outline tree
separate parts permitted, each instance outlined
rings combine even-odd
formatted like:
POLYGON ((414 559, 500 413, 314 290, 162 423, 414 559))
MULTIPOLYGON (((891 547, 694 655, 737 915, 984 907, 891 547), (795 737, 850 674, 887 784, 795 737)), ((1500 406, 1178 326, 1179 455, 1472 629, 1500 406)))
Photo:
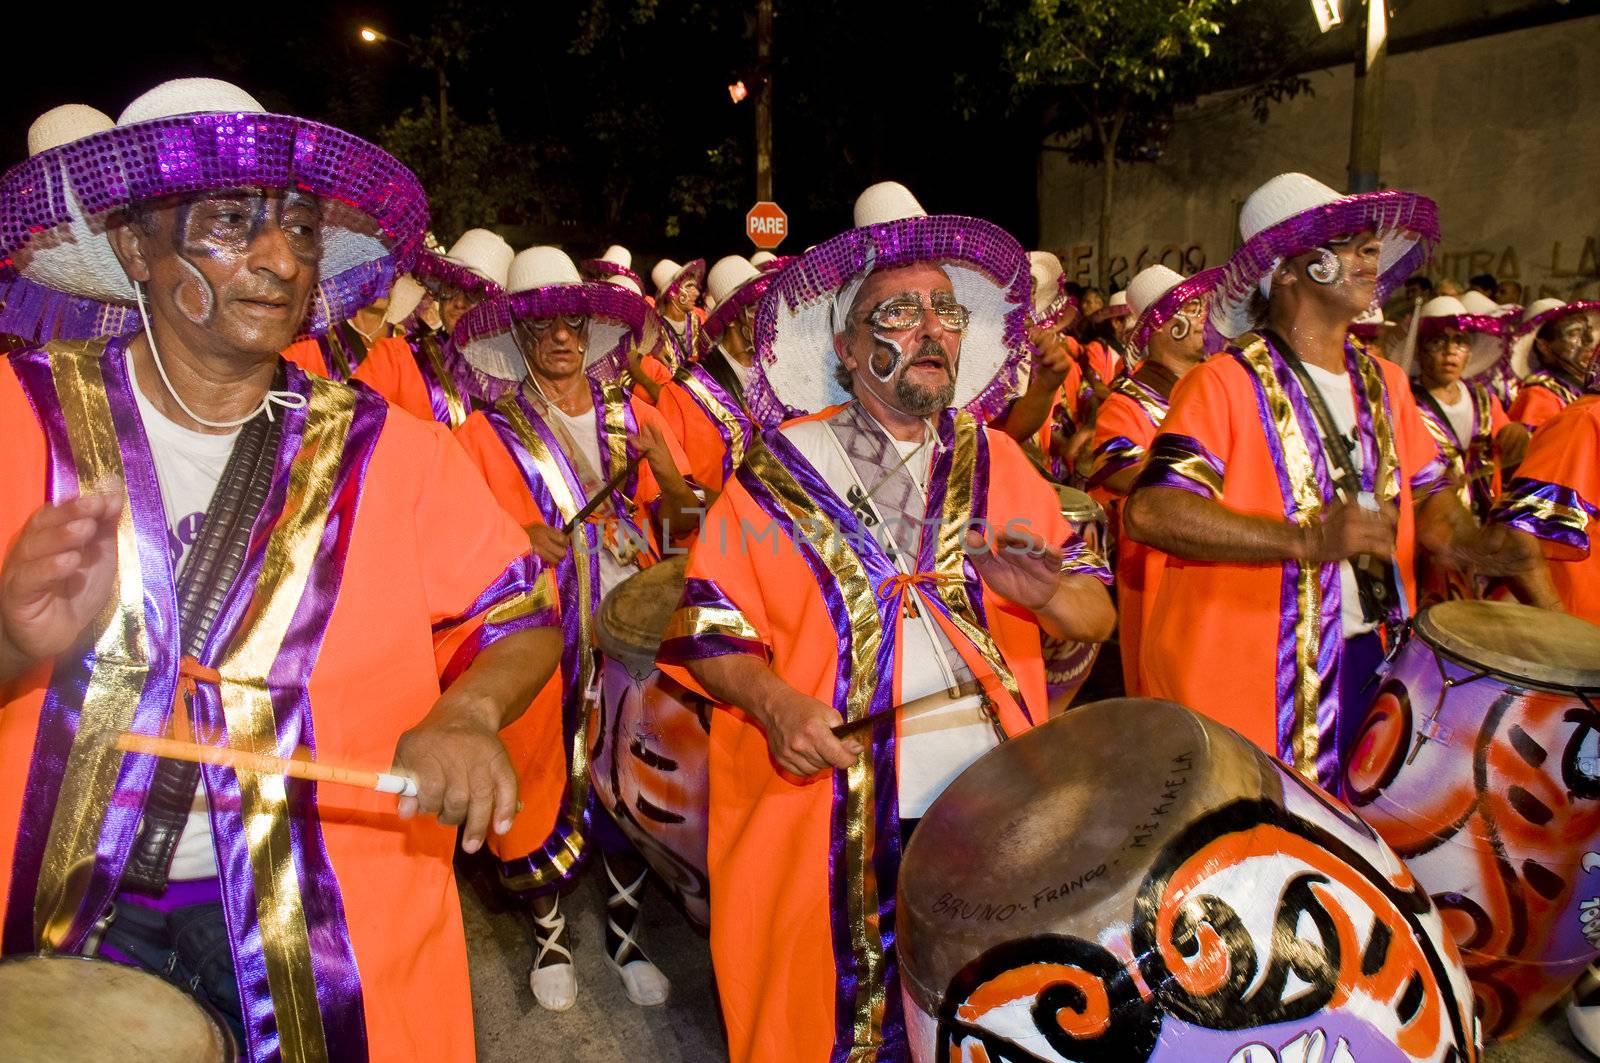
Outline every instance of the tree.
POLYGON ((1267 28, 1258 9, 1236 20, 1229 17, 1238 0, 1026 0, 983 0, 983 16, 1004 30, 1003 62, 1013 79, 1013 103, 1038 110, 1045 134, 1068 134, 1078 156, 1095 160, 1101 167, 1101 198, 1097 245, 1100 285, 1108 284, 1118 161, 1155 157, 1175 106, 1211 89, 1246 85, 1258 119, 1263 121, 1269 104, 1309 89, 1309 82, 1281 66, 1273 70, 1267 57, 1283 55, 1281 36, 1275 48, 1258 47, 1267 28), (1226 46, 1213 54, 1214 43, 1226 46))

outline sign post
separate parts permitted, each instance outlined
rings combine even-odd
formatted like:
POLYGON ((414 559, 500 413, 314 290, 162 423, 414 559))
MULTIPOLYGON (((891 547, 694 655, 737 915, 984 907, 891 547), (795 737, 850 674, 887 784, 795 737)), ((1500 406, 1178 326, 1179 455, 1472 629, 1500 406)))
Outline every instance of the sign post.
POLYGON ((788 221, 786 213, 775 203, 770 201, 759 201, 751 208, 746 217, 746 229, 748 237, 757 248, 765 250, 772 250, 778 247, 788 233, 788 221))

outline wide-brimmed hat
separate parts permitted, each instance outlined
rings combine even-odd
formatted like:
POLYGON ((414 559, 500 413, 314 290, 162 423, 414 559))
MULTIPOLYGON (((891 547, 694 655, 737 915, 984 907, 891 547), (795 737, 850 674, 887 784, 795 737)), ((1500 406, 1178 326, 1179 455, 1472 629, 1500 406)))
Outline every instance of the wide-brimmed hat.
POLYGON ((323 204, 319 285, 304 331, 319 332, 387 293, 396 274, 410 267, 428 222, 426 198, 414 175, 387 152, 338 129, 298 117, 268 113, 241 88, 214 79, 194 78, 165 82, 141 96, 126 108, 113 128, 36 154, 0 177, 0 252, 25 278, 61 291, 124 305, 136 302, 135 289, 113 252, 105 230, 120 211, 170 198, 242 188, 293 189, 317 195, 323 204))
POLYGON ((760 269, 742 256, 726 256, 713 265, 708 274, 707 283, 707 298, 713 307, 697 337, 702 348, 697 353, 703 355, 716 344, 741 311, 757 303, 777 274, 760 269))
POLYGON ((1201 271, 1187 278, 1166 266, 1157 264, 1146 268, 1133 277, 1124 293, 1127 307, 1136 317, 1129 333, 1128 341, 1136 357, 1143 357, 1151 336, 1166 325, 1189 300, 1209 295, 1222 275, 1221 266, 1201 271))
POLYGON ((748 260, 751 264, 759 269, 768 263, 780 257, 773 252, 768 250, 758 250, 750 256, 748 260))
MULTIPOLYGON (((37 344, 55 339, 76 340, 124 334, 139 328, 140 319, 136 308, 62 291, 22 275, 12 263, 0 270, 0 333, 19 337, 37 344)), ((30 158, 115 127, 110 116, 85 104, 65 104, 45 112, 32 123, 26 136, 30 158)))
POLYGON ((1568 302, 1553 298, 1536 300, 1525 309, 1521 322, 1513 328, 1510 343, 1510 366, 1518 377, 1525 377, 1537 367, 1534 363, 1534 343, 1540 329, 1548 323, 1570 316, 1582 314, 1590 318, 1591 326, 1600 336, 1600 301, 1583 300, 1568 302))
POLYGON ((1066 289, 1066 277, 1059 257, 1050 252, 1040 250, 1028 252, 1030 272, 1030 313, 1032 325, 1044 329, 1052 328, 1071 310, 1077 309, 1078 302, 1066 289))
POLYGON ((656 290, 656 298, 659 303, 669 301, 687 279, 693 278, 698 286, 704 289, 706 276, 706 263, 704 259, 695 259, 682 266, 670 259, 662 259, 656 263, 651 272, 652 283, 656 290))
POLYGON ((1383 333, 1384 329, 1393 325, 1392 321, 1387 320, 1382 308, 1372 308, 1353 319, 1348 328, 1348 332, 1361 340, 1368 341, 1375 339, 1383 333))
POLYGON ((538 246, 519 252, 510 264, 507 291, 471 309, 458 321, 451 338, 472 366, 497 379, 521 381, 527 374, 527 364, 511 328, 516 321, 583 315, 590 321, 585 358, 586 367, 616 355, 625 356, 626 345, 639 341, 649 307, 642 297, 617 284, 584 281, 574 261, 558 247, 538 246))
POLYGON ((813 247, 778 273, 758 304, 755 331, 755 369, 746 393, 755 419, 766 424, 820 411, 852 398, 835 378, 835 304, 840 304, 841 318, 869 272, 921 263, 939 264, 948 273, 957 300, 970 311, 971 319, 962 336, 953 405, 971 410, 986 420, 1004 406, 1015 383, 1018 361, 1033 354, 1025 334, 1030 306, 1029 259, 1012 236, 991 222, 960 215, 928 215, 905 186, 887 181, 869 188, 855 202, 854 228, 813 247))
POLYGON ((388 323, 401 323, 414 312, 425 290, 421 282, 429 281, 485 298, 500 294, 505 288, 514 251, 502 237, 486 229, 477 228, 465 231, 444 255, 425 249, 420 250, 409 274, 396 281, 384 319, 388 323))
POLYGON ((1127 293, 1125 289, 1113 293, 1102 307, 1094 312, 1090 317, 1091 324, 1100 324, 1112 319, 1131 315, 1133 311, 1129 304, 1127 293))
POLYGON ((644 281, 632 268, 632 255, 628 248, 621 245, 610 245, 599 258, 586 260, 579 264, 581 272, 585 278, 613 283, 628 288, 639 296, 644 294, 644 281))
POLYGON ((1490 370, 1505 354, 1506 333, 1505 324, 1496 316, 1470 313, 1462 300, 1452 296, 1440 296, 1425 302, 1415 316, 1413 326, 1417 335, 1417 343, 1408 342, 1392 357, 1410 377, 1420 371, 1420 359, 1416 355, 1416 349, 1430 336, 1451 329, 1462 331, 1469 336, 1471 349, 1462 373, 1462 379, 1472 379, 1490 370))
POLYGON ((1229 260, 1212 301, 1210 324, 1224 337, 1232 339, 1256 326, 1255 299, 1283 260, 1300 255, 1339 237, 1370 230, 1381 238, 1376 297, 1378 305, 1425 261, 1438 239, 1437 210, 1431 198, 1395 189, 1345 196, 1305 174, 1292 173, 1275 176, 1250 195, 1240 211, 1241 245, 1229 260))

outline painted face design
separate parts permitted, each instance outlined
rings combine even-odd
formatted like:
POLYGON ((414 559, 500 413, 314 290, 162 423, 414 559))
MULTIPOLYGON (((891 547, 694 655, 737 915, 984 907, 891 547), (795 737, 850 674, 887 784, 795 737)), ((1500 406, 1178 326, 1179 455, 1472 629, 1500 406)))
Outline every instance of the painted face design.
POLYGON ((281 231, 289 253, 299 267, 314 272, 321 254, 321 207, 317 198, 301 193, 267 193, 260 190, 239 190, 184 202, 176 208, 172 236, 182 278, 172 290, 173 305, 196 326, 212 326, 220 307, 214 278, 229 285, 228 299, 263 308, 286 307, 292 300, 292 286, 268 269, 251 269, 247 261, 257 240, 272 226, 281 231))
POLYGON ((540 376, 554 380, 566 379, 582 370, 588 341, 589 318, 581 315, 517 321, 514 328, 520 347, 528 357, 531 366, 540 376))

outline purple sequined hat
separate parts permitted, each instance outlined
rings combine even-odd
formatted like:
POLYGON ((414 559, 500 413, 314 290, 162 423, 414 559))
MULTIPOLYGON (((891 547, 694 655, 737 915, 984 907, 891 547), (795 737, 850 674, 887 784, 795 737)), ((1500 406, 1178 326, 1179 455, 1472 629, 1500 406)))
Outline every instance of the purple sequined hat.
POLYGON ((453 342, 470 364, 482 372, 502 380, 521 381, 527 374, 527 364, 512 329, 515 321, 571 317, 586 317, 590 323, 584 364, 589 368, 625 359, 628 345, 639 342, 650 307, 643 298, 622 285, 584 281, 570 257, 557 247, 541 246, 518 252, 509 269, 508 291, 463 314, 452 333, 453 342))
POLYGON ((629 249, 621 245, 610 245, 600 257, 579 262, 580 273, 587 279, 602 281, 622 286, 642 296, 644 292, 644 281, 632 268, 632 255, 629 249))
POLYGON ((653 267, 651 279, 657 290, 657 302, 669 301, 686 280, 693 279, 696 284, 703 288, 705 283, 707 268, 705 259, 695 259, 684 265, 680 265, 671 259, 662 259, 653 267))
POLYGON ((1014 238, 993 223, 963 215, 927 215, 909 191, 898 183, 886 182, 868 188, 855 204, 856 227, 814 247, 779 271, 757 306, 754 371, 745 393, 755 420, 770 425, 846 402, 852 397, 835 381, 835 305, 844 315, 868 272, 926 262, 942 265, 950 279, 957 299, 972 316, 962 336, 953 406, 969 409, 985 421, 1004 407, 1015 387, 1018 360, 1033 353, 1026 337, 1031 281, 1028 258, 1014 238))
POLYGON ((1152 335, 1166 325, 1189 300, 1209 296, 1223 272, 1222 266, 1203 270, 1187 278, 1162 265, 1152 265, 1133 277, 1126 290, 1127 306, 1137 317, 1130 331, 1128 342, 1139 358, 1143 356, 1152 335))
POLYGON ((1430 300, 1420 307, 1412 320, 1418 341, 1404 343, 1391 357, 1410 377, 1420 371, 1420 360, 1416 356, 1417 348, 1430 337, 1449 330, 1457 330, 1467 335, 1471 349, 1461 375, 1463 379, 1470 380, 1488 371, 1506 355, 1507 331, 1504 322, 1496 316, 1471 314, 1462 301, 1452 296, 1440 296, 1430 300))
POLYGON ((1439 236, 1436 206, 1430 198, 1396 189, 1346 196, 1304 174, 1292 173, 1276 176, 1252 193, 1240 211, 1240 229, 1243 243, 1227 263, 1212 302, 1210 325, 1228 340, 1256 327, 1257 298, 1283 260, 1308 252, 1336 238, 1370 230, 1382 239, 1375 301, 1380 304, 1426 261, 1439 236))
POLYGON ((422 239, 428 218, 425 194, 413 174, 386 152, 340 130, 301 118, 264 112, 259 103, 237 87, 211 79, 183 79, 159 85, 130 104, 113 128, 36 154, 0 177, 0 255, 22 278, 55 290, 124 306, 135 303, 135 290, 111 249, 105 230, 116 212, 161 199, 240 188, 299 189, 321 197, 324 209, 319 286, 305 330, 317 333, 387 293, 395 275, 409 267, 422 239))
POLYGON ((1522 320, 1513 328, 1513 337, 1510 343, 1510 366, 1518 377, 1523 377, 1537 368, 1534 352, 1534 343, 1541 328, 1549 322, 1576 315, 1583 315, 1587 317, 1593 330, 1600 336, 1600 301, 1578 300, 1567 302, 1552 298, 1537 300, 1526 308, 1522 320))
POLYGON ((697 338, 702 348, 697 353, 701 357, 713 347, 742 311, 758 302, 776 275, 775 272, 764 271, 750 260, 734 255, 719 260, 709 271, 707 283, 707 301, 712 307, 697 338))

